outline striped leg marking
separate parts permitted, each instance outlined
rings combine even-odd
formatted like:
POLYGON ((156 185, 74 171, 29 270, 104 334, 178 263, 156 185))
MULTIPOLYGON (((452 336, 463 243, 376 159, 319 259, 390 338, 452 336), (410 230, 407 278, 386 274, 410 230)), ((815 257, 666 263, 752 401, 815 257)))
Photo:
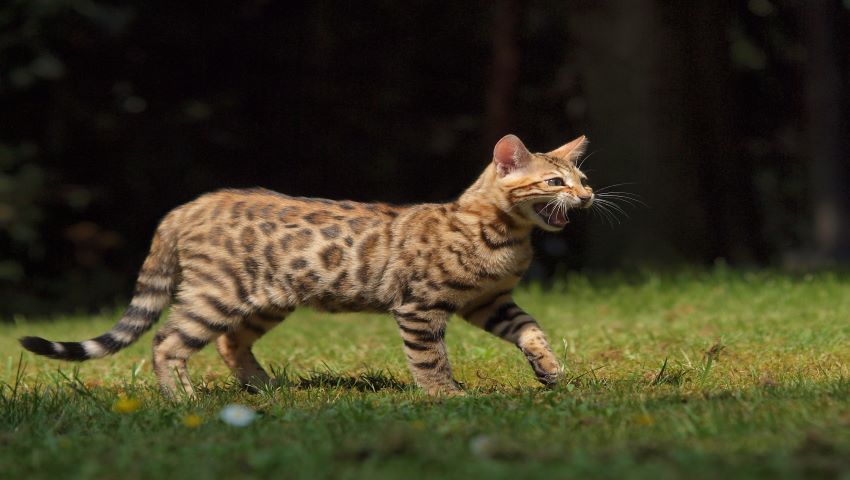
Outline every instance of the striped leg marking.
POLYGON ((563 368, 557 360, 543 332, 534 318, 529 315, 514 303, 511 296, 511 292, 501 292, 462 313, 464 318, 471 323, 501 338, 514 344, 524 353, 538 380, 545 385, 555 384, 563 372, 563 368))
POLYGON ((401 306, 393 312, 399 327, 410 369, 417 385, 430 395, 460 395, 464 393, 459 385, 453 378, 444 339, 446 326, 449 314, 437 304, 435 309, 433 305, 410 304, 401 306))
POLYGON ((174 306, 167 322, 156 334, 153 341, 153 366, 161 389, 166 396, 173 398, 182 393, 193 397, 194 390, 189 379, 187 361, 191 355, 200 350, 221 335, 230 330, 236 319, 232 317, 227 317, 208 308, 202 308, 194 303, 190 305, 183 303, 174 306))
POLYGON ((217 340, 217 349, 222 358, 245 390, 254 393, 258 392, 258 387, 270 383, 271 379, 267 373, 261 366, 251 350, 254 343, 267 332, 281 323, 291 310, 283 311, 255 313, 247 317, 233 330, 222 335, 217 340))

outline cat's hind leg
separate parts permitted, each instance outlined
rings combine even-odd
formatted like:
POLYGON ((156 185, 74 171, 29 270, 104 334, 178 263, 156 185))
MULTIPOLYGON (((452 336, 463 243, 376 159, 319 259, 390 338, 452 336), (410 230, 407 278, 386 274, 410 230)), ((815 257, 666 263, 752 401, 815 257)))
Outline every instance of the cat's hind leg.
POLYGON ((282 322, 293 309, 278 309, 270 311, 258 312, 245 317, 238 326, 217 338, 217 350, 242 387, 248 391, 255 392, 259 386, 269 384, 272 380, 256 359, 252 351, 253 344, 268 331, 282 322))
POLYGON ((153 367, 163 394, 172 399, 183 393, 188 396, 194 396, 194 390, 190 382, 187 364, 189 357, 223 334, 231 329, 234 320, 213 309, 196 309, 185 303, 179 303, 172 308, 167 322, 155 335, 153 341, 153 367))

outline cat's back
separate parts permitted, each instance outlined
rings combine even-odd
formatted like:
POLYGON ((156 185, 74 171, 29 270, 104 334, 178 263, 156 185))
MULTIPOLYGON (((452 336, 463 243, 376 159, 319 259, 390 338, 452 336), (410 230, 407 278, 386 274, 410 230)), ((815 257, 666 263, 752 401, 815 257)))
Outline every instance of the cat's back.
POLYGON ((180 231, 181 240, 191 239, 206 229, 215 234, 229 230, 237 230, 246 238, 244 243, 249 244, 252 237, 272 237, 283 235, 288 231, 306 228, 319 234, 325 239, 344 238, 347 234, 358 235, 398 216, 404 208, 380 203, 364 203, 345 200, 334 200, 291 196, 261 188, 245 189, 225 189, 205 194, 172 210, 166 218, 169 227, 180 231))
POLYGON ((206 194, 173 210, 166 218, 160 228, 169 231, 176 241, 181 268, 199 284, 206 277, 231 278, 241 303, 265 303, 280 299, 286 304, 311 304, 325 308, 362 309, 381 302, 368 293, 377 290, 389 259, 389 246, 394 236, 394 224, 409 208, 377 203, 365 203, 290 196, 264 189, 233 190, 229 189, 206 194), (285 293, 286 299, 277 298, 285 293))

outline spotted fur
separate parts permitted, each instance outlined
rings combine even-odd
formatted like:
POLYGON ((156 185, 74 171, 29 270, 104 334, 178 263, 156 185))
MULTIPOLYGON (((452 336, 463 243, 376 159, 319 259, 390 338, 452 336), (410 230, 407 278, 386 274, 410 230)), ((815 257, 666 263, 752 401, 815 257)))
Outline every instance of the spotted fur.
POLYGON ((156 322, 163 309, 173 302, 168 319, 153 338, 153 366, 163 393, 193 392, 186 365, 190 356, 212 342, 242 385, 249 389, 271 380, 251 351, 253 343, 300 305, 326 311, 360 311, 389 312, 394 316, 415 382, 430 394, 456 394, 462 392, 452 376, 444 339, 449 316, 456 313, 471 323, 520 347, 540 382, 551 385, 562 371, 538 323, 515 303, 511 293, 532 259, 530 234, 535 225, 548 230, 562 229, 567 209, 590 205, 592 193, 575 164, 587 141, 582 137, 548 154, 530 154, 516 136, 506 136, 496 145, 493 159, 477 181, 453 203, 398 206, 291 197, 263 189, 218 191, 201 197, 170 212, 156 230, 149 255, 141 268, 129 308, 109 332, 84 342, 54 342, 35 337, 21 338, 22 346, 35 353, 63 360, 85 360, 109 355, 133 343, 156 322))

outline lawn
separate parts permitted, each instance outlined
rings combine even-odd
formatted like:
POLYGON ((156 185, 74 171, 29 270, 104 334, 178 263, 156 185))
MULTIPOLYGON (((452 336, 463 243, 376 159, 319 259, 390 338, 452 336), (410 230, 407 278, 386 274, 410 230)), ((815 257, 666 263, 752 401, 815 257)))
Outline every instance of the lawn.
POLYGON ((22 353, 14 339, 29 333, 56 340, 80 340, 106 331, 118 313, 49 319, 21 319, 0 327, 0 478, 399 478, 719 478, 850 478, 850 275, 828 273, 800 276, 771 273, 740 273, 721 268, 710 272, 635 275, 630 277, 571 277, 546 289, 530 284, 516 294, 519 304, 536 316, 567 366, 568 380, 550 391, 537 385, 521 353, 514 347, 453 318, 446 337, 456 378, 467 386, 467 397, 431 400, 412 387, 396 327, 388 315, 295 313, 255 347, 262 364, 271 365, 284 386, 252 396, 235 387, 212 347, 189 362, 200 398, 173 405, 161 399, 155 387, 149 359, 151 334, 114 357, 73 366, 22 353), (222 407, 232 403, 249 406, 259 414, 248 427, 231 426, 218 419, 222 407))

